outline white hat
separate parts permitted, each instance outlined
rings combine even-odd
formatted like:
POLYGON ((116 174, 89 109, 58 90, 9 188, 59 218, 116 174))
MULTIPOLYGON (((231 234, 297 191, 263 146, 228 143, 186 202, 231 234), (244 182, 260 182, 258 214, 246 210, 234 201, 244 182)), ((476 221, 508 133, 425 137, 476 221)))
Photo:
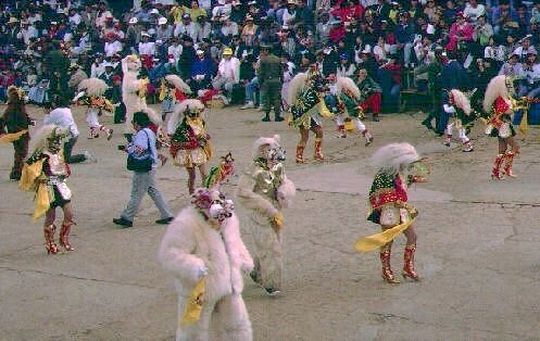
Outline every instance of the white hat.
POLYGON ((204 51, 200 49, 198 49, 197 51, 196 49, 196 54, 204 54, 204 51))
POLYGON ((141 31, 141 36, 151 37, 149 36, 151 35, 147 32, 143 31, 142 33, 141 31))
POLYGON ((160 17, 158 20, 158 24, 160 25, 164 25, 167 24, 167 18, 163 17, 160 17))
POLYGON ((134 24, 138 23, 138 18, 136 17, 132 17, 129 21, 128 23, 130 24, 134 24))
POLYGON ((158 9, 154 8, 148 13, 153 14, 159 14, 159 13, 158 9))

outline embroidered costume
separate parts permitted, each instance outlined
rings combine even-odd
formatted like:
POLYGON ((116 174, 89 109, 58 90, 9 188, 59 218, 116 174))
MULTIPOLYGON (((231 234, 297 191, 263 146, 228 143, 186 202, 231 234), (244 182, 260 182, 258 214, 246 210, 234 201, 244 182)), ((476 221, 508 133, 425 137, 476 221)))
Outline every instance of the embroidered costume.
POLYGON ((309 136, 309 129, 315 133, 314 158, 317 160, 324 160, 322 149, 323 133, 322 126, 322 117, 331 117, 331 113, 327 108, 321 95, 326 85, 323 77, 317 68, 317 64, 312 63, 309 69, 306 73, 300 73, 293 78, 289 85, 287 102, 290 106, 289 110, 290 116, 289 120, 291 125, 300 129, 301 138, 296 149, 296 163, 303 163, 306 161, 303 157, 303 153, 309 136))
POLYGON ((467 136, 467 126, 473 123, 474 121, 471 114, 472 112, 470 102, 464 93, 456 89, 452 89, 446 93, 443 99, 443 110, 449 114, 449 120, 445 132, 446 136, 444 142, 446 146, 450 147, 454 127, 457 129, 459 138, 463 145, 463 152, 473 152, 473 146, 471 141, 467 136))
POLYGON ((258 284, 264 288, 268 295, 275 295, 281 290, 282 278, 282 233, 284 224, 282 210, 288 207, 294 196, 296 190, 294 184, 286 177, 284 169, 285 151, 281 148, 279 134, 271 138, 259 138, 254 145, 253 161, 249 169, 244 172, 239 181, 237 194, 241 204, 249 210, 249 217, 248 224, 255 242, 255 267, 251 275, 252 279, 258 284))
POLYGON ((114 105, 104 96, 109 87, 104 81, 98 78, 89 78, 80 82, 78 88, 79 92, 72 101, 88 107, 86 111, 86 119, 89 129, 89 139, 98 138, 100 131, 105 132, 109 141, 112 138, 113 130, 103 125, 99 122, 99 118, 104 110, 112 114, 114 113, 115 109, 114 105))
POLYGON ((511 98, 515 93, 513 83, 510 77, 504 75, 500 75, 493 78, 489 83, 487 87, 484 99, 483 106, 484 111, 490 114, 485 132, 488 135, 498 138, 499 146, 499 153, 496 157, 493 166, 491 175, 492 179, 502 179, 506 176, 511 177, 515 177, 512 170, 514 157, 519 153, 519 146, 514 137, 516 133, 512 123, 512 118, 515 108, 516 101, 511 98))
POLYGON ((188 183, 189 194, 193 193, 195 184, 195 172, 194 167, 198 167, 200 171, 202 180, 206 179, 206 164, 212 155, 212 147, 210 141, 210 136, 206 130, 206 124, 202 116, 205 106, 198 100, 192 99, 188 99, 179 104, 169 119, 167 125, 167 131, 170 137, 170 153, 174 160, 175 164, 187 168, 189 176, 188 183))
POLYGON ((338 126, 338 132, 340 137, 346 137, 346 126, 350 126, 348 130, 355 130, 362 134, 366 141, 365 145, 367 146, 371 144, 373 140, 373 137, 362 121, 364 118, 364 112, 361 105, 361 94, 359 89, 351 78, 345 77, 337 77, 336 86, 337 109, 338 113, 336 116, 336 123, 338 126))
POLYGON ((414 280, 420 280, 414 268, 414 255, 416 248, 416 235, 413 229, 412 225, 418 213, 416 209, 408 203, 408 186, 415 182, 424 182, 429 174, 429 169, 423 162, 413 146, 407 143, 395 143, 380 148, 373 156, 373 163, 379 169, 372 184, 369 194, 369 201, 371 210, 368 216, 368 220, 380 225, 383 232, 359 239, 354 247, 359 251, 365 252, 380 248, 380 258, 382 265, 382 278, 389 283, 400 283, 395 277, 390 266, 391 247, 394 240, 400 233, 404 232, 407 238, 407 243, 404 254, 404 265, 402 274, 404 278, 410 278, 414 280))
POLYGON ((56 225, 54 224, 56 207, 61 207, 64 213, 64 219, 60 230, 59 245, 66 251, 74 251, 68 239, 73 223, 73 216, 71 206, 72 193, 65 181, 70 175, 70 169, 61 152, 64 139, 68 137, 68 131, 55 125, 44 125, 34 136, 35 144, 31 155, 24 166, 20 183, 21 189, 35 192, 35 207, 33 218, 37 219, 46 214, 44 229, 45 245, 48 254, 56 254, 59 250, 54 240, 56 225))
POLYGON ((242 272, 250 272, 253 268, 253 261, 241 238, 238 220, 233 210, 234 203, 218 191, 199 187, 192 196, 191 205, 183 209, 173 222, 169 225, 160 245, 158 257, 164 269, 173 276, 178 296, 178 326, 176 332, 176 340, 224 340, 247 341, 252 340, 251 322, 242 296, 243 286, 242 272))

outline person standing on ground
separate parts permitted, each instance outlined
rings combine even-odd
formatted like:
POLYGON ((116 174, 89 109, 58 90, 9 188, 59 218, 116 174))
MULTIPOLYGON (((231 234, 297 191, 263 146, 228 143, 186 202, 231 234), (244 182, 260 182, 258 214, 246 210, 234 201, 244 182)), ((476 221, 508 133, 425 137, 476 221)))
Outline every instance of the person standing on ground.
POLYGON ((8 99, 7 106, 2 117, 0 119, 0 133, 2 135, 4 126, 8 134, 13 134, 17 133, 22 134, 18 139, 12 142, 14 147, 14 163, 10 175, 10 180, 19 180, 21 176, 21 172, 24 164, 24 160, 28 153, 28 146, 30 138, 28 131, 29 126, 32 124, 32 120, 29 118, 25 107, 22 90, 13 86, 7 89, 8 99), (22 133, 25 129, 27 133, 22 133))
POLYGON ((260 97, 264 98, 264 105, 265 117, 261 120, 264 122, 270 122, 270 112, 273 105, 274 110, 275 120, 277 122, 285 120, 281 116, 281 95, 282 75, 283 73, 280 59, 270 51, 272 46, 268 44, 261 44, 261 54, 259 74, 258 77, 263 95, 260 97))
POLYGON ((156 136, 149 126, 151 122, 147 114, 139 111, 134 113, 132 122, 133 127, 136 132, 131 142, 124 148, 131 157, 139 161, 150 158, 151 160, 151 170, 134 170, 132 181, 132 188, 129 202, 119 218, 114 218, 112 222, 125 228, 133 226, 133 220, 144 196, 147 192, 159 210, 162 217, 154 222, 158 224, 169 224, 173 219, 173 215, 157 187, 155 177, 158 157, 156 145, 156 136))

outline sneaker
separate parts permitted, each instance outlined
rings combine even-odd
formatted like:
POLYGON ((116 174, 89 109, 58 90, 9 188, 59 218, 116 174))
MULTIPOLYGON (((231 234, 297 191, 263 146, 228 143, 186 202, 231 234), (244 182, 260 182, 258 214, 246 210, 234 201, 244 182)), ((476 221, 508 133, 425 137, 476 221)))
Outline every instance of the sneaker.
POLYGON ((122 217, 118 218, 113 218, 113 223, 117 224, 118 225, 122 226, 122 228, 129 228, 133 226, 133 223, 130 221, 122 217))
POLYGON ((242 110, 251 109, 255 107, 254 103, 250 101, 245 104, 245 105, 240 108, 242 110))
POLYGON ((264 288, 265 291, 268 296, 273 297, 274 297, 281 293, 281 291, 273 288, 264 288))
POLYGON ((174 219, 174 217, 167 217, 169 218, 164 218, 156 220, 155 223, 157 224, 166 225, 171 223, 174 219))

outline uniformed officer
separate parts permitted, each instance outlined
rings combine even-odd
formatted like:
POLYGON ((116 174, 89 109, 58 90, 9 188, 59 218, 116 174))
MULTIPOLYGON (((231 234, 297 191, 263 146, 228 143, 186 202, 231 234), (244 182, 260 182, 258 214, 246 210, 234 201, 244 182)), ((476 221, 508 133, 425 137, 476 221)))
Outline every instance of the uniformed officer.
POLYGON ((260 84, 261 96, 264 100, 264 105, 265 117, 261 120, 264 122, 270 122, 270 112, 273 105, 275 116, 275 121, 277 122, 285 120, 281 116, 281 101, 282 73, 282 68, 280 60, 278 57, 271 53, 272 46, 267 44, 261 44, 260 65, 258 77, 260 84))

